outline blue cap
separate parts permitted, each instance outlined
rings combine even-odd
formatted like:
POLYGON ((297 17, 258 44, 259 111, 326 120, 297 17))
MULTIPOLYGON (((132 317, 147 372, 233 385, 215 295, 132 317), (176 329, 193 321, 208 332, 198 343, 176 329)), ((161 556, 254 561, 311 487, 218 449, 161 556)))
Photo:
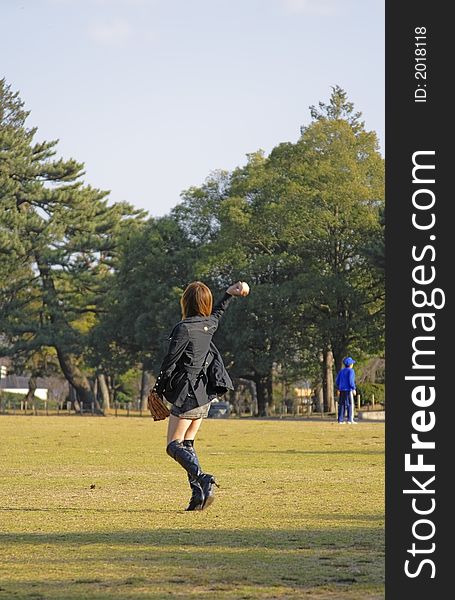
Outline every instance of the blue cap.
POLYGON ((356 361, 351 357, 348 357, 344 359, 343 362, 345 366, 349 366, 353 364, 355 364, 356 361))

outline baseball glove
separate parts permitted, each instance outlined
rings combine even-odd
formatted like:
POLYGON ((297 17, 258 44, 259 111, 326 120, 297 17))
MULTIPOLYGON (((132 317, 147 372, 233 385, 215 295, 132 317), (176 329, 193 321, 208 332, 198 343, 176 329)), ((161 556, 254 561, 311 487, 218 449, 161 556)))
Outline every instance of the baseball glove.
POLYGON ((153 417, 154 421, 165 420, 170 414, 170 412, 163 401, 160 395, 156 391, 152 389, 149 394, 147 403, 149 411, 153 417))

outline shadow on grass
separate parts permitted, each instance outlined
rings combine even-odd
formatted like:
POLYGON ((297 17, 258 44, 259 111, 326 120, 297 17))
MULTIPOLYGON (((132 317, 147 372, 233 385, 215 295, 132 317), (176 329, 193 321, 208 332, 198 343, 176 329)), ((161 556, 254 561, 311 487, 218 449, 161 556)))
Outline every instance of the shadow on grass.
POLYGON ((309 455, 307 456, 316 455, 384 455, 384 449, 366 449, 359 447, 354 447, 347 450, 297 450, 293 449, 283 450, 248 450, 249 454, 282 454, 309 455))
MULTIPOLYGON (((209 546, 218 546, 226 548, 247 548, 258 547, 266 549, 288 548, 293 549, 300 548, 303 542, 307 548, 321 549, 327 546, 338 545, 340 550, 347 547, 351 548, 381 550, 377 545, 383 534, 381 527, 352 527, 346 528, 298 530, 248 529, 229 530, 223 529, 194 529, 194 522, 188 524, 192 529, 174 529, 158 528, 152 530, 148 528, 120 531, 76 532, 54 533, 0 533, 0 548, 14 543, 44 545, 65 543, 79 546, 104 543, 108 541, 110 546, 117 545, 138 545, 155 547, 189 545, 199 549, 209 546)), ((195 512, 189 518, 199 518, 204 514, 195 512)), ((341 520, 349 518, 344 515, 341 520)), ((333 516, 334 521, 339 517, 333 516)), ((375 516, 370 520, 376 520, 375 516)), ((357 517, 352 515, 353 520, 357 517)))
POLYGON ((7 576, 0 582, 0 599, 13 597, 42 599, 130 600, 168 598, 240 599, 301 598, 312 591, 317 594, 327 590, 323 598, 358 599, 380 598, 383 579, 383 529, 378 523, 368 527, 339 527, 302 530, 282 529, 194 529, 194 520, 202 517, 203 513, 193 513, 188 516, 190 529, 148 528, 121 531, 49 533, 0 533, 0 546, 6 558, 7 576), (39 580, 47 556, 53 569, 52 576, 39 580), (27 567, 21 571, 16 561, 22 555, 27 567))
MULTIPOLYGON (((96 508, 78 507, 60 507, 56 509, 55 507, 50 508, 42 507, 0 507, 0 512, 34 512, 55 513, 57 511, 60 513, 79 513, 122 514, 137 513, 150 514, 151 509, 121 509, 123 508, 115 509, 96 508)), ((168 510, 156 510, 152 512, 162 512, 171 514, 175 514, 176 511, 168 510)))
MULTIPOLYGON (((158 512, 162 514, 166 514, 187 513, 182 509, 181 511, 169 510, 157 510, 153 511, 149 508, 145 509, 139 509, 121 508, 117 509, 69 507, 54 508, 38 507, 0 507, 0 512, 34 512, 55 513, 56 509, 60 513, 74 513, 78 514, 82 513, 101 514, 128 514, 132 513, 147 514, 158 512)), ((380 514, 368 514, 358 513, 354 514, 320 513, 310 513, 311 520, 320 521, 335 521, 380 522, 384 522, 385 516, 380 514)), ((10 534, 0 533, 0 540, 10 534)))

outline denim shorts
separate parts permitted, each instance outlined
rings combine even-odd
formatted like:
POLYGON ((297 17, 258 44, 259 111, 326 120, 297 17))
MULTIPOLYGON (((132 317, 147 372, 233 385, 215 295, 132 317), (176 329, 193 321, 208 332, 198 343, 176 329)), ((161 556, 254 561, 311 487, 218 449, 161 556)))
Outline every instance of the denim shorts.
POLYGON ((180 418, 190 419, 195 420, 201 418, 207 418, 211 402, 209 402, 201 406, 199 406, 195 397, 189 394, 181 407, 173 405, 171 410, 171 414, 180 418))

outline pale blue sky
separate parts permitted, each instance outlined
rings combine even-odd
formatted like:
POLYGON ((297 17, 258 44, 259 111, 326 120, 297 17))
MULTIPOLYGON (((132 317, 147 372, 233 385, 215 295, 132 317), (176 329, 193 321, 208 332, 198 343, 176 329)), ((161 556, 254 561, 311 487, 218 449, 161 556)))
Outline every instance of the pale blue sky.
POLYGON ((38 139, 59 139, 59 155, 85 162, 87 183, 111 191, 112 201, 126 200, 154 215, 166 214, 178 201, 182 189, 201 184, 213 169, 232 169, 244 163, 246 154, 262 148, 268 153, 278 142, 298 140, 300 126, 310 121, 308 106, 328 99, 333 85, 340 84, 364 116, 367 128, 377 131, 383 147, 384 125, 384 0, 0 0, 2 31, 0 38, 0 74, 19 92, 31 114, 28 124, 38 126, 38 139))

